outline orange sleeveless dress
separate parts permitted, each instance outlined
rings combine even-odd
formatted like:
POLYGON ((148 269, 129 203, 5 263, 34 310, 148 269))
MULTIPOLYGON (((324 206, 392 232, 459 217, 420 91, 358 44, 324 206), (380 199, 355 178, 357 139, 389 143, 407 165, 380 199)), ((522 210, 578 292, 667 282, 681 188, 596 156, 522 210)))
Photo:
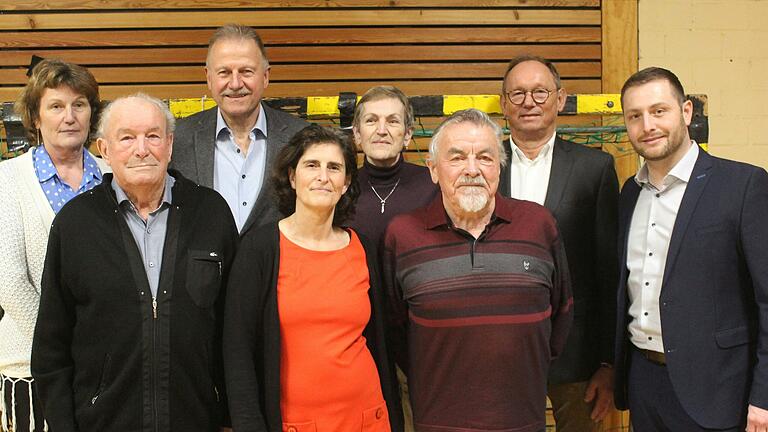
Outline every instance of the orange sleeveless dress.
POLYGON ((387 409, 383 398, 377 368, 362 333, 370 318, 369 277, 364 250, 356 234, 350 230, 350 243, 344 248, 333 251, 314 251, 303 248, 293 243, 280 232, 280 258, 277 293, 281 338, 281 410, 284 432, 386 432, 390 431, 387 409))

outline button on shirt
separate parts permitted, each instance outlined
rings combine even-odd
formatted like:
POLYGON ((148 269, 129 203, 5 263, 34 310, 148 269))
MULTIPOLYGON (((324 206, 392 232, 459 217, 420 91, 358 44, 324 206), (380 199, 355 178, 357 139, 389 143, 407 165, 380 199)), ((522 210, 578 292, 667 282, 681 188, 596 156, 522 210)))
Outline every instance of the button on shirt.
POLYGON ((249 134, 250 144, 246 154, 236 144, 233 134, 222 117, 220 109, 217 113, 216 139, 214 157, 214 189, 222 195, 228 204, 234 217, 238 231, 241 231, 254 205, 262 186, 266 167, 266 142, 267 134, 265 113, 260 104, 258 117, 254 127, 249 134))
POLYGON ((629 313, 632 318, 628 326, 631 341, 639 348, 660 352, 664 352, 660 318, 660 295, 669 245, 679 207, 699 153, 698 146, 694 141, 687 153, 667 174, 658 188, 650 183, 647 165, 643 165, 634 179, 641 188, 634 211, 629 231, 627 265, 629 271, 628 290, 630 301, 629 313))
POLYGON ((555 133, 540 150, 539 154, 533 160, 529 159, 510 137, 510 144, 512 153, 511 157, 510 178, 511 183, 510 194, 512 198, 531 201, 543 205, 546 197, 552 162, 552 155, 555 138, 555 133))
POLYGON ((162 260, 169 210, 172 200, 172 188, 175 182, 173 177, 166 175, 165 188, 160 206, 155 210, 150 212, 146 221, 141 217, 133 204, 114 179, 111 184, 114 191, 121 212, 128 226, 139 249, 153 299, 157 297, 162 260))
POLYGON ((74 190, 59 178, 56 168, 51 159, 45 147, 41 145, 32 149, 33 164, 36 175, 52 209, 55 214, 70 200, 79 194, 89 190, 101 183, 102 175, 94 158, 87 149, 83 148, 83 176, 78 189, 74 190))

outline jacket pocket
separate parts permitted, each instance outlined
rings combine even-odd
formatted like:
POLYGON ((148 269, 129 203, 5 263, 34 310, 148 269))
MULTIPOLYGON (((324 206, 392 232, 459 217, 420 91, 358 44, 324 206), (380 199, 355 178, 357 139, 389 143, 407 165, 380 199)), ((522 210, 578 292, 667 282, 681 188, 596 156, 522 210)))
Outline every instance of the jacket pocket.
POLYGON ((216 251, 190 250, 187 266, 186 284, 188 293, 196 305, 202 308, 208 308, 212 306, 217 298, 222 276, 222 259, 216 251))
POLYGON ((372 408, 363 411, 363 419, 361 432, 389 432, 390 428, 387 408, 385 403, 381 403, 381 404, 372 408))
POLYGON ((282 430, 284 432, 317 432, 316 423, 313 421, 309 422, 297 423, 283 423, 282 430))
POLYGON ((90 401, 90 405, 94 406, 103 392, 105 388, 111 366, 111 355, 107 354, 104 361, 100 378, 98 386, 96 390, 93 394, 90 401))
POLYGON ((749 327, 743 326, 730 329, 718 331, 715 334, 716 344, 721 348, 730 348, 746 344, 752 341, 753 339, 750 334, 749 327))

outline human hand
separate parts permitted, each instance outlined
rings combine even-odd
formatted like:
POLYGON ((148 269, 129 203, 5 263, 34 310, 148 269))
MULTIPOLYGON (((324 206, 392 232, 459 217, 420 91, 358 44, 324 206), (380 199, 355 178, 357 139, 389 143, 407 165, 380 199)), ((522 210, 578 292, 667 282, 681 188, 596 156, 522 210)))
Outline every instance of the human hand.
POLYGON ((749 405, 748 408, 747 425, 745 431, 750 432, 768 432, 768 410, 764 409, 751 405, 749 405))
POLYGON ((584 402, 590 402, 594 401, 594 406, 590 416, 593 421, 598 422, 602 420, 614 407, 614 396, 613 392, 614 382, 614 373, 613 369, 609 367, 601 366, 593 375, 590 379, 585 393, 584 402))

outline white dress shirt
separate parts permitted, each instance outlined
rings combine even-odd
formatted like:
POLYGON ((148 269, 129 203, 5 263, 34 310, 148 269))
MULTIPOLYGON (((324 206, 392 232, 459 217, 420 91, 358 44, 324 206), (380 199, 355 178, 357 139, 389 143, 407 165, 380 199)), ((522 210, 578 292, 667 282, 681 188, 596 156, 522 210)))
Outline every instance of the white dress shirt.
POLYGON ((265 175, 266 165, 266 141, 267 135, 266 118, 263 108, 260 104, 258 117, 254 126, 249 135, 250 141, 247 153, 243 153, 236 143, 232 133, 222 116, 220 110, 217 113, 216 139, 214 157, 214 189, 222 195, 227 202, 233 215, 238 231, 241 231, 253 207, 261 189, 265 175))
POLYGON ((627 260, 626 264, 629 271, 628 284, 628 292, 630 301, 629 314, 631 318, 628 328, 631 342, 639 348, 664 353, 663 337, 661 328, 659 302, 670 240, 680 205, 699 153, 698 145, 693 141, 691 147, 684 156, 663 179, 662 184, 657 187, 650 183, 647 164, 643 165, 634 179, 641 188, 633 214, 629 231, 627 260))
POLYGON ((511 155, 510 178, 511 183, 510 194, 512 198, 531 201, 543 205, 546 197, 551 169, 553 148, 555 139, 555 133, 540 150, 539 154, 532 160, 528 158, 520 148, 516 145, 510 136, 511 155))

